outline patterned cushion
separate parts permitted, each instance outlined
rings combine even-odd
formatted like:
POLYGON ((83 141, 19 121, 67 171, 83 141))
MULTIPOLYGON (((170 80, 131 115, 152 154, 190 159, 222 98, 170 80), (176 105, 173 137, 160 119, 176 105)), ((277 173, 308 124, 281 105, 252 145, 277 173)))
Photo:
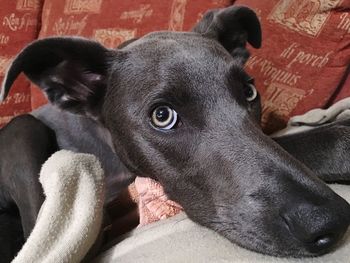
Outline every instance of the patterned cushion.
POLYGON ((267 1, 245 0, 238 0, 234 3, 246 5, 252 8, 258 13, 263 28, 263 47, 259 50, 251 50, 252 55, 246 66, 247 70, 255 77, 257 87, 261 91, 263 103, 263 123, 267 132, 283 127, 290 116, 300 114, 316 107, 324 107, 329 101, 344 75, 350 60, 350 0, 273 0, 267 1))
MULTIPOLYGON (((42 0, 15 0, 11 1, 5 0, 0 0, 0 16, 1 20, 0 25, 0 82, 2 82, 3 78, 10 63, 14 56, 28 43, 36 39, 38 32, 39 21, 42 4, 42 0)), ((13 116, 27 112, 31 110, 29 82, 22 76, 16 81, 7 99, 0 105, 0 127, 7 123, 13 116)))

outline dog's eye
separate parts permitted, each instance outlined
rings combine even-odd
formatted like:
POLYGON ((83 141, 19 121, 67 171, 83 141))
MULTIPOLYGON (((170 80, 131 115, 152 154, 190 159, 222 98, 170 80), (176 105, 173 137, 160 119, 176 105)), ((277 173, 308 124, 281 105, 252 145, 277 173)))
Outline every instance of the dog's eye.
POLYGON ((169 130, 173 128, 176 125, 177 121, 177 112, 168 106, 159 106, 153 110, 151 118, 152 124, 157 128, 164 130, 169 130))
POLYGON ((258 93, 254 85, 255 84, 249 83, 248 83, 245 88, 244 90, 244 94, 246 98, 247 101, 250 102, 252 101, 257 97, 258 93))

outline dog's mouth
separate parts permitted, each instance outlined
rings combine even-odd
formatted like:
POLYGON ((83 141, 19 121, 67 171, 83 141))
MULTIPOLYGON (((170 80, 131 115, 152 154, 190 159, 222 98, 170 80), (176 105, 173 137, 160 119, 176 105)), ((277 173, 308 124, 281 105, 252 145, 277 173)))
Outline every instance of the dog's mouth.
MULTIPOLYGON (((271 256, 296 258, 321 256, 338 248, 349 226, 349 215, 350 208, 348 203, 334 193, 333 199, 316 205, 312 203, 303 203, 297 204, 290 199, 291 203, 280 203, 276 202, 279 206, 270 205, 263 204, 262 200, 252 200, 251 196, 244 198, 233 206, 225 205, 221 202, 212 204, 213 210, 207 209, 205 214, 200 211, 184 206, 185 211, 192 220, 204 226, 213 230, 226 238, 235 244, 252 251, 271 256)), ((286 199, 288 200, 287 196, 277 197, 274 198, 286 199)))
POLYGON ((263 254, 271 256, 280 257, 298 258, 307 257, 315 257, 324 255, 338 248, 347 229, 347 226, 340 227, 337 233, 322 234, 310 240, 305 241, 297 237, 294 230, 282 218, 278 218, 274 222, 269 219, 268 222, 261 220, 246 221, 242 223, 222 222, 218 219, 209 221, 204 223, 208 228, 212 229, 232 242, 246 249, 263 254))

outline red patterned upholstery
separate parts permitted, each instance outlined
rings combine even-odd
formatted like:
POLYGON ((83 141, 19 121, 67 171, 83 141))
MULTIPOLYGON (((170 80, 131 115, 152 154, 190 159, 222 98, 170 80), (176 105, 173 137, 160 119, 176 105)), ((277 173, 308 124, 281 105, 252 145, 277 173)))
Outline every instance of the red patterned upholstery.
MULTIPOLYGON (((26 44, 36 39, 38 34, 41 11, 43 1, 35 0, 16 0, 10 1, 4 0, 0 0, 0 16, 1 20, 0 25, 0 82, 1 82, 12 59, 26 44)), ((13 116, 27 112, 31 110, 29 83, 22 75, 16 82, 9 95, 5 101, 0 106, 0 127, 7 123, 13 116)))
MULTIPOLYGON (((335 91, 337 87, 339 96, 348 96, 346 89, 339 90, 338 84, 344 76, 346 68, 350 61, 350 0, 330 0, 326 1, 312 0, 274 0, 268 1, 236 0, 235 3, 249 6, 257 12, 262 23, 263 33, 263 47, 259 50, 252 50, 252 56, 245 67, 256 79, 256 84, 262 95, 263 103, 263 123, 267 132, 280 128, 284 125, 289 116, 302 113, 314 107, 322 107, 330 103, 336 96, 335 91)), ((229 6, 232 0, 207 0, 203 1, 183 0, 170 0, 166 1, 150 0, 120 1, 110 0, 45 0, 42 12, 42 25, 39 38, 56 35, 79 35, 95 39, 110 47, 114 47, 128 39, 141 36, 155 30, 189 30, 201 17, 207 9, 229 6)), ((0 36, 0 79, 3 74, 11 58, 26 44, 35 39, 41 2, 37 0, 17 0, 12 2, 0 0, 1 8, 0 13, 3 17, 2 29, 0 36), (16 22, 21 24, 16 27, 16 22)), ((47 101, 40 91, 32 85, 30 93, 27 82, 22 76, 17 82, 8 100, 0 106, 0 125, 8 121, 12 116, 42 105, 47 101)))
POLYGON ((245 0, 238 0, 234 3, 246 5, 254 9, 258 14, 262 24, 263 34, 263 47, 259 50, 252 50, 252 56, 248 62, 246 68, 256 78, 256 83, 262 94, 263 105, 263 124, 267 127, 265 131, 269 132, 282 127, 290 116, 302 113, 316 107, 324 107, 329 101, 344 75, 347 67, 350 63, 350 0, 332 0, 275 0, 267 1, 245 0))

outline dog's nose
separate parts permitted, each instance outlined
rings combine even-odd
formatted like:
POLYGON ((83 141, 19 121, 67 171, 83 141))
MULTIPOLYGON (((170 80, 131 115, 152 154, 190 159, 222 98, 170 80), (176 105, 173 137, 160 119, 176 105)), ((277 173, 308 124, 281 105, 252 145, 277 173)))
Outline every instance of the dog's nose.
POLYGON ((292 235, 303 244, 304 247, 311 253, 319 255, 328 252, 344 235, 350 223, 350 205, 344 202, 341 208, 338 206, 332 207, 328 206, 318 207, 316 208, 309 205, 301 205, 294 209, 292 209, 282 215, 287 227, 292 235))

